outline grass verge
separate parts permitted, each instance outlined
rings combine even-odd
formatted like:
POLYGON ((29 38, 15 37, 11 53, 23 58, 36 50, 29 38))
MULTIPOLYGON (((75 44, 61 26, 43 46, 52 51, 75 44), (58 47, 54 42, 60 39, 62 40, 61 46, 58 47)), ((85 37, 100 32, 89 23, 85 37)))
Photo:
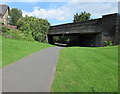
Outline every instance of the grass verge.
POLYGON ((117 92, 118 90, 118 46, 114 46, 112 47, 107 47, 89 48, 79 47, 69 48, 65 48, 60 52, 60 56, 56 71, 55 76, 55 78, 53 82, 51 91, 54 92, 117 92))
POLYGON ((20 59, 33 53, 48 47, 52 47, 51 45, 44 43, 32 42, 20 40, 11 39, 3 38, 2 39, 0 42, 2 41, 2 64, 0 64, 0 67, 3 67, 12 63, 20 59))

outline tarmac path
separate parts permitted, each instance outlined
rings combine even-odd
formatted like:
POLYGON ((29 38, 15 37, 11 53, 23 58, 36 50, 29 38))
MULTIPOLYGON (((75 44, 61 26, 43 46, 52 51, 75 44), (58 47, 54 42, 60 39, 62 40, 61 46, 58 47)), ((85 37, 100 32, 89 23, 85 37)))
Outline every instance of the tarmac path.
POLYGON ((33 54, 18 61, 12 64, 7 66, 2 69, 2 92, 50 92, 51 87, 53 79, 54 79, 54 75, 58 58, 59 51, 63 48, 61 47, 49 47, 51 48, 47 48, 33 54))

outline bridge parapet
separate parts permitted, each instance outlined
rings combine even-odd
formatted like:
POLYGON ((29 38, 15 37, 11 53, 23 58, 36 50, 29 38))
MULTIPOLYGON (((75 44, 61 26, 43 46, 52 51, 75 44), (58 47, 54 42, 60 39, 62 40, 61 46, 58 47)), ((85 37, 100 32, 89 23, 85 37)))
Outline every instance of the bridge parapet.
POLYGON ((101 18, 99 19, 97 19, 86 21, 75 23, 71 23, 54 26, 51 26, 49 30, 48 34, 74 34, 75 32, 75 34, 79 33, 83 34, 84 33, 97 33, 101 31, 100 29, 101 25, 101 18))

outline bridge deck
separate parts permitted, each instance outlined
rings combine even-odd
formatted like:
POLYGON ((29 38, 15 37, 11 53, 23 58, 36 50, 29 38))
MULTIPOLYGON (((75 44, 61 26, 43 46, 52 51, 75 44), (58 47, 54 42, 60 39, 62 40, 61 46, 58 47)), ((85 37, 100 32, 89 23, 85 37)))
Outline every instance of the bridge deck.
POLYGON ((79 34, 77 33, 81 34, 92 33, 97 33, 101 32, 101 18, 99 19, 97 19, 86 21, 75 23, 62 24, 62 25, 51 26, 48 33, 50 35, 65 34, 79 34))

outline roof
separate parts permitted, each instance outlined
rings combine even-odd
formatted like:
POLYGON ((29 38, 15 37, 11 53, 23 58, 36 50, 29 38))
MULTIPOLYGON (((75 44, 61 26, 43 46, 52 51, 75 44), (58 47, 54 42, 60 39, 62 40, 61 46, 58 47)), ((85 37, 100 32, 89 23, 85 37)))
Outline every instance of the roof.
POLYGON ((9 6, 5 5, 1 5, 0 3, 0 15, 3 16, 8 9, 9 11, 9 6))

